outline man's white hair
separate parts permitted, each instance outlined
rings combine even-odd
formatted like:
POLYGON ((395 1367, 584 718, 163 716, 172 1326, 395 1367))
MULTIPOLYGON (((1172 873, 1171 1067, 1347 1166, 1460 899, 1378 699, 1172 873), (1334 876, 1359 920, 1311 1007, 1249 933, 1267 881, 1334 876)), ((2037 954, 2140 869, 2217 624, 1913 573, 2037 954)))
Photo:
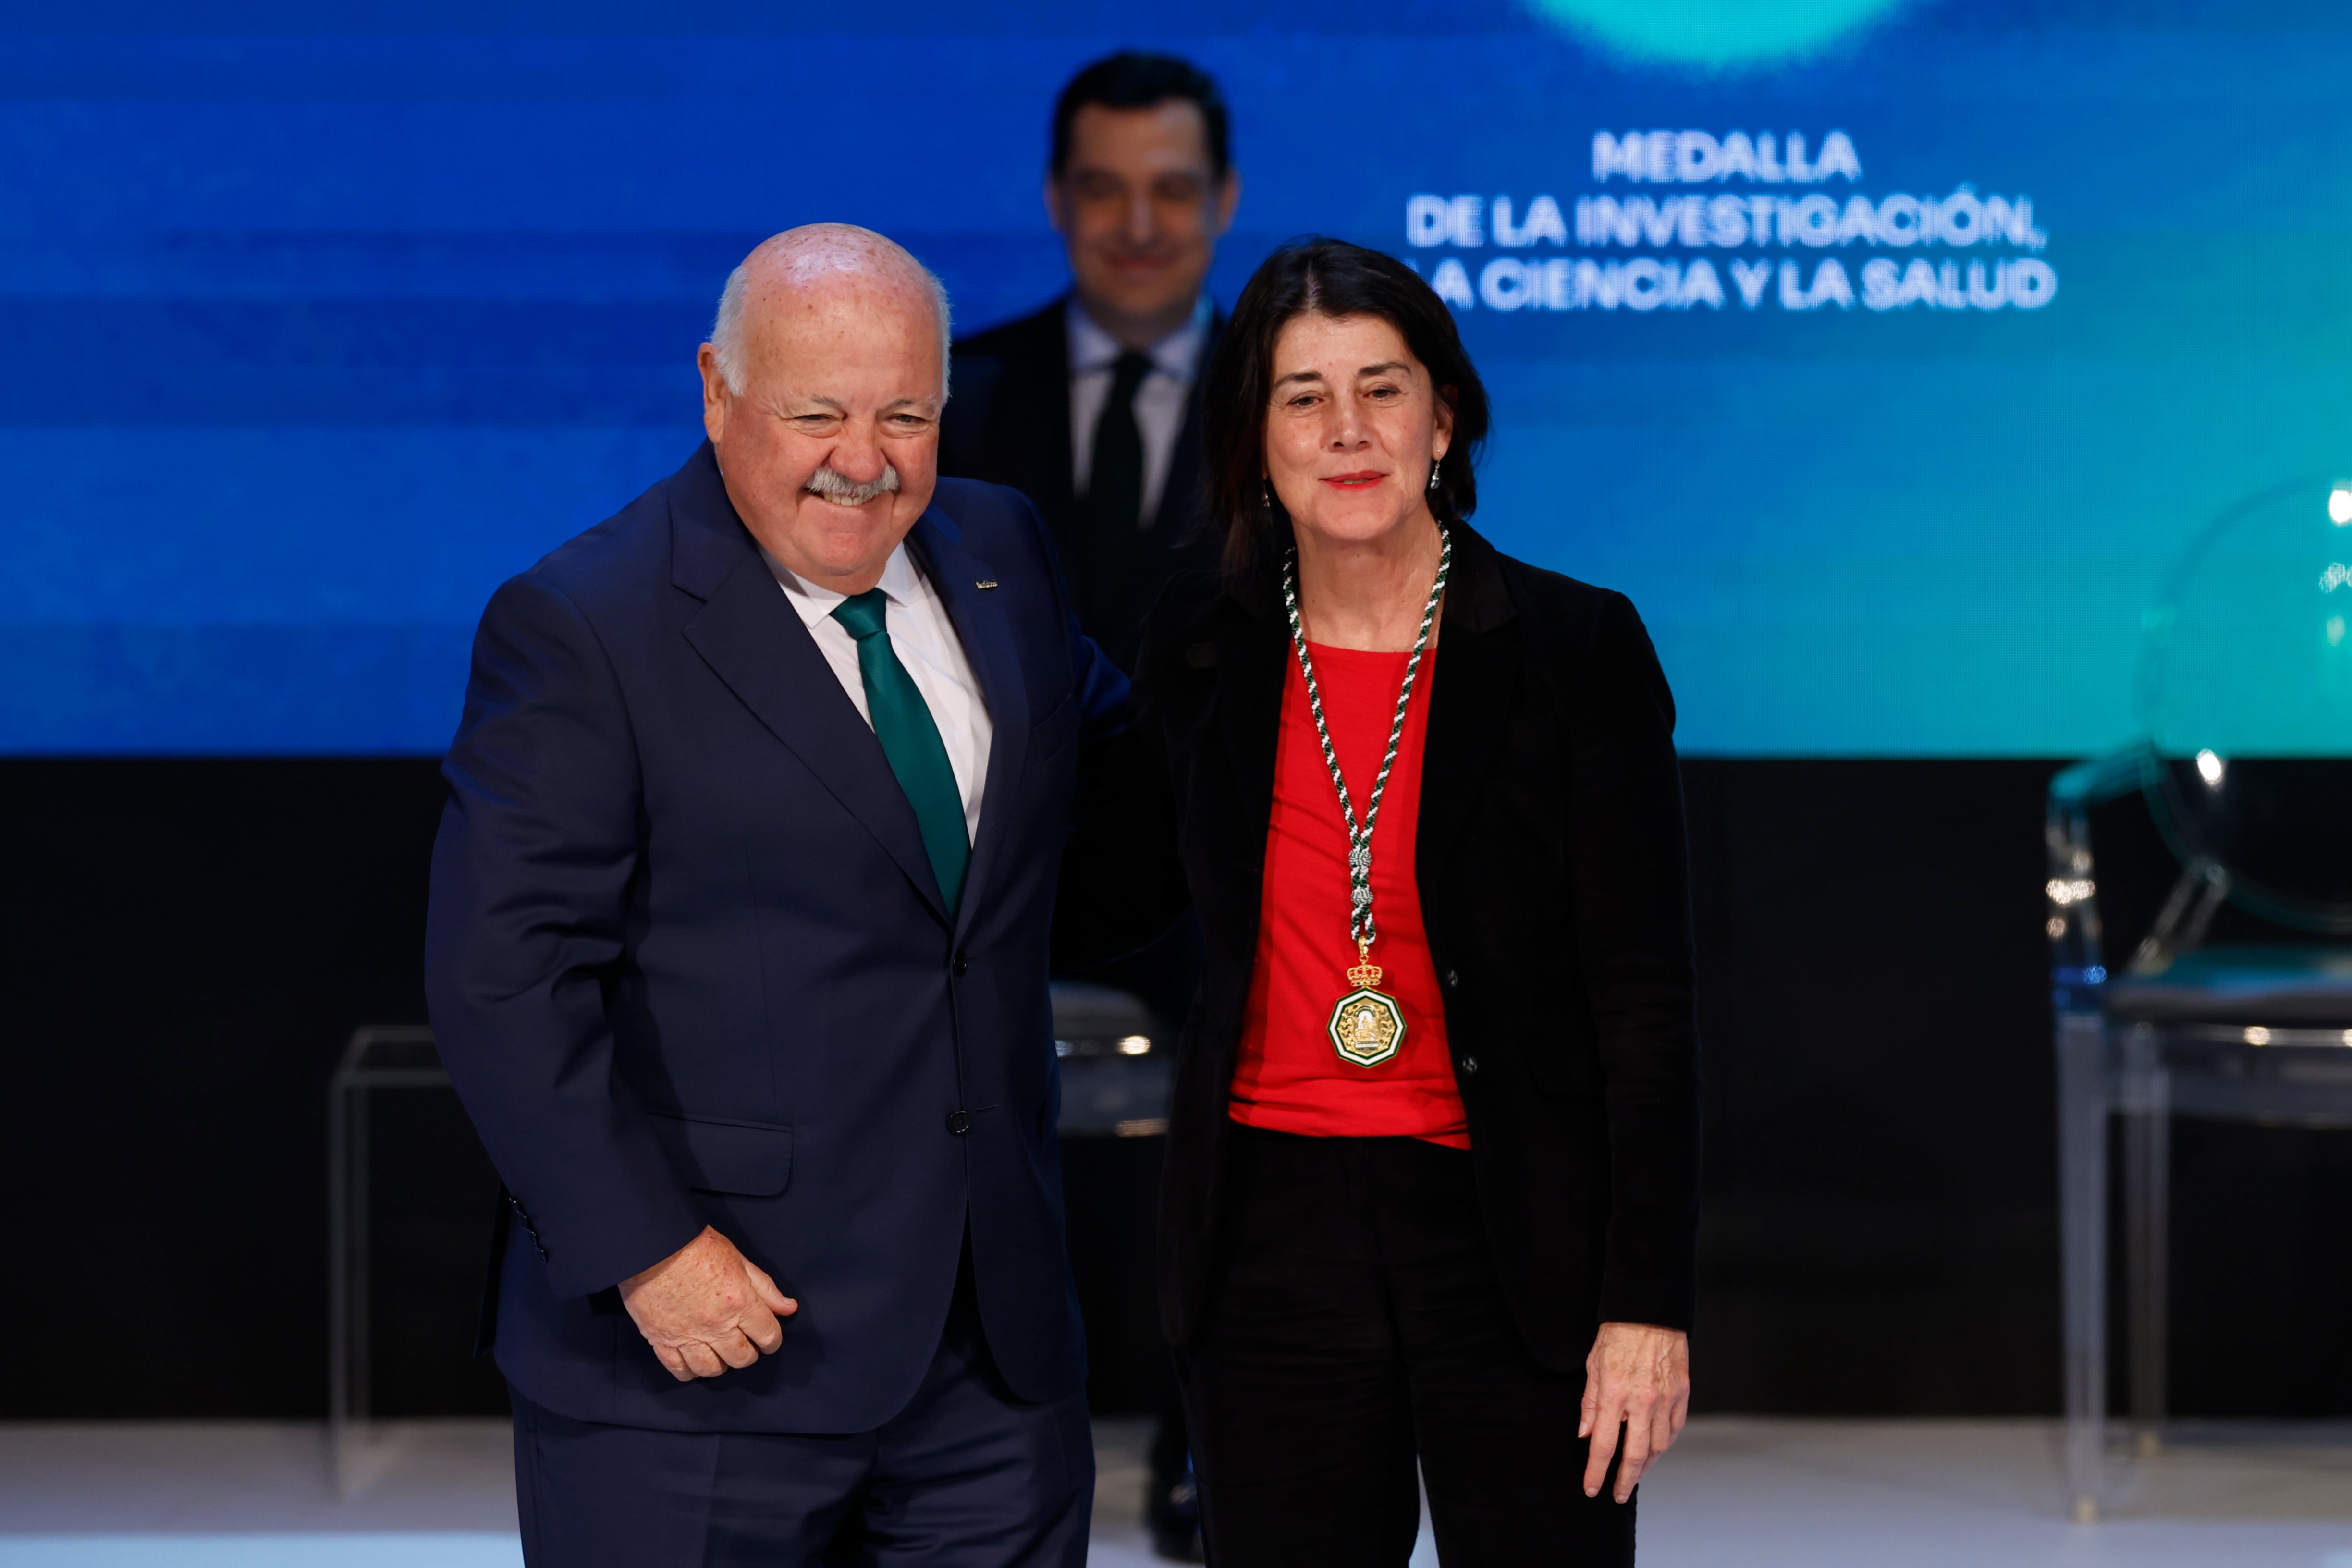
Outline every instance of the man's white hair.
POLYGON ((901 259, 928 287, 936 311, 941 355, 941 395, 944 400, 949 390, 951 309, 948 292, 937 276, 900 246, 879 234, 853 225, 810 226, 823 234, 796 229, 765 241, 730 272, 719 301, 709 339, 721 378, 732 395, 743 394, 744 317, 751 266, 772 246, 793 246, 796 237, 809 236, 803 243, 811 249, 823 248, 836 256, 852 248, 901 259))

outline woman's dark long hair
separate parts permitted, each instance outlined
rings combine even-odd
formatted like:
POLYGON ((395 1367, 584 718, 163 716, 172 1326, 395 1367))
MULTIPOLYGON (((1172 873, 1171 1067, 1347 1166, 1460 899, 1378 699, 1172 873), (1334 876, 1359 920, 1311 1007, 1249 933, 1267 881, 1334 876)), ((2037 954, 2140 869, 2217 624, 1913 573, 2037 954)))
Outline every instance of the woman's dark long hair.
POLYGON ((1392 257, 1346 242, 1319 237, 1294 240, 1278 248, 1262 264, 1243 291, 1213 357, 1204 386, 1203 429, 1210 525, 1223 530, 1225 569, 1232 577, 1245 574, 1265 550, 1286 546, 1292 536, 1289 515, 1265 482, 1265 442, 1276 344, 1284 328, 1298 316, 1377 317, 1395 328, 1453 411, 1453 434, 1430 504, 1442 521, 1466 519, 1475 508, 1475 468, 1490 426, 1486 390, 1463 346, 1451 310, 1418 275, 1392 257))

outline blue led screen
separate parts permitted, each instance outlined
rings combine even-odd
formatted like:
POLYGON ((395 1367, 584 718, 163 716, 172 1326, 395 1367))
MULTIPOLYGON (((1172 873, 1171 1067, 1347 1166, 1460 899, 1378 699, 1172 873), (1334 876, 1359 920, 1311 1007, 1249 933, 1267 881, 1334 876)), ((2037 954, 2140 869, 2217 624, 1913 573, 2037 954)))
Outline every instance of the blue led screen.
POLYGON ((419 4, 15 6, 0 21, 0 746, 22 752, 435 752, 453 729, 472 623, 494 584, 672 469, 699 437, 693 353, 727 268, 765 234, 816 218, 864 222, 902 239, 945 278, 967 330, 1035 307, 1066 278, 1039 201, 1047 106, 1071 69, 1122 44, 1186 52, 1218 75, 1232 100, 1244 198, 1212 282, 1226 301, 1271 243, 1303 230, 1339 234, 1406 256, 1453 301, 1498 409, 1478 523, 1508 550, 1634 596, 1680 697, 1687 751, 1732 754, 2076 754, 2130 739, 2144 628, 2170 568, 2212 516, 2297 474, 2352 474, 2352 13, 2305 3, 1483 0, 1441 5, 915 3, 866 12, 708 3, 502 5, 419 4))

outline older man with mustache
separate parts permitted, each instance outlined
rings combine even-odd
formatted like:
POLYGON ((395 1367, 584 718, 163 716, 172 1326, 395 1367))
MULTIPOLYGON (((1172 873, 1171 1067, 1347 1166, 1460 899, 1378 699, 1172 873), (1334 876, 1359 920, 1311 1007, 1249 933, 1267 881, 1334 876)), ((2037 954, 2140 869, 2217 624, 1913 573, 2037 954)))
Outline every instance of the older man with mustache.
POLYGON ((1034 509, 1013 490, 935 477, 950 325, 944 292, 913 258, 877 234, 827 224, 765 242, 730 277, 700 359, 708 440, 676 474, 497 592, 482 619, 434 867, 426 968, 436 1038, 509 1193, 486 1331, 512 1390, 521 1531, 532 1568, 686 1563, 1080 1563, 1093 1481, 1080 1343, 1062 1248, 1045 941, 1079 751, 1116 723, 1125 683, 1082 636, 1034 509))

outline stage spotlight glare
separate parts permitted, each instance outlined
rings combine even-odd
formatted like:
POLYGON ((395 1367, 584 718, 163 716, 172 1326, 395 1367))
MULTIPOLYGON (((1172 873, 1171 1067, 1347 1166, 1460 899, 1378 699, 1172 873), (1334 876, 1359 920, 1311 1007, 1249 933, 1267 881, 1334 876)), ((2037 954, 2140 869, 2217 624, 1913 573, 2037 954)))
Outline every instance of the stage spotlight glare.
POLYGON ((2226 762, 2210 749, 2199 751, 2195 758, 2198 773, 2209 788, 2219 789, 2222 784, 2226 770, 2226 762))
POLYGON ((2331 489, 2327 505, 2329 519, 2338 526, 2352 525, 2352 483, 2338 483, 2331 489))

